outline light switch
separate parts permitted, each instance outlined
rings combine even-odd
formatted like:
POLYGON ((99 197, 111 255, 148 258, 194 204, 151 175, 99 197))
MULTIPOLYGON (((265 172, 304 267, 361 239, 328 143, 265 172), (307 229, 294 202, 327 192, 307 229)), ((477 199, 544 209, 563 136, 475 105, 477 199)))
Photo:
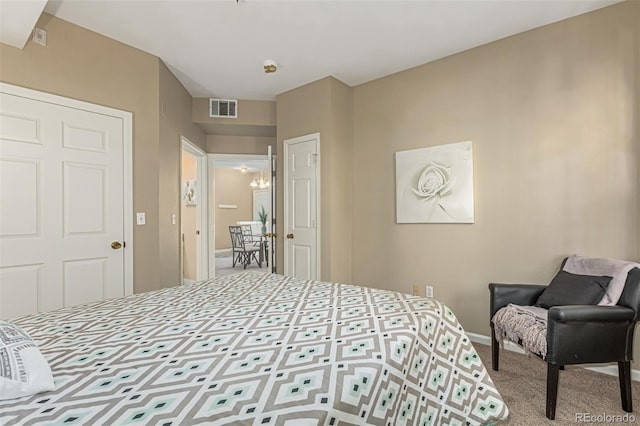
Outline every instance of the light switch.
POLYGON ((176 223, 176 214, 172 214, 171 217, 171 221, 174 226, 176 223))
POLYGON ((136 224, 139 225, 145 225, 146 221, 146 214, 143 212, 140 212, 136 213, 136 224))

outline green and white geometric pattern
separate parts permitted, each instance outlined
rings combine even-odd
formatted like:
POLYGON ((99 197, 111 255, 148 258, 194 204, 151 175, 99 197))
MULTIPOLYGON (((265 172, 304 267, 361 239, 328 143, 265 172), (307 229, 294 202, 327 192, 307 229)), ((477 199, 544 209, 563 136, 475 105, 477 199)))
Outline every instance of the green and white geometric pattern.
POLYGON ((303 280, 269 274, 252 272, 25 317, 14 321, 32 336, 51 365, 57 387, 55 391, 0 403, 0 425, 190 425, 194 424, 289 425, 484 425, 507 417, 508 411, 477 354, 452 311, 440 302, 395 292, 355 286, 303 280))

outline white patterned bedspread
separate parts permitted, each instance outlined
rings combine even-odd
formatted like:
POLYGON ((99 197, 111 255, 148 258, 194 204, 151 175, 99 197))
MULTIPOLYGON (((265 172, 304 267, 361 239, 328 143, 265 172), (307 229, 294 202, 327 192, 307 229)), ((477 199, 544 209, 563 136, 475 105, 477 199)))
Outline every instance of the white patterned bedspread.
POLYGON ((453 313, 438 301, 377 289, 297 279, 261 273, 246 273, 21 318, 14 321, 34 338, 52 367, 57 390, 25 398, 0 402, 0 425, 24 424, 95 425, 151 424, 155 425, 226 424, 268 425, 466 425, 487 424, 506 417, 509 412, 477 354, 453 313))

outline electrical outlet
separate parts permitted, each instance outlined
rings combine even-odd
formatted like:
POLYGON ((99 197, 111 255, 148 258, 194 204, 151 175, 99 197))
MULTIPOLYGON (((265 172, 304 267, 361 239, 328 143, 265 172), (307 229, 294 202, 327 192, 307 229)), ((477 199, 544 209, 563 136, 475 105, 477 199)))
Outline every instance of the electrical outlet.
POLYGON ((419 285, 413 285, 413 295, 416 296, 421 296, 420 287, 419 285))
POLYGON ((426 297, 431 298, 433 298, 433 286, 426 285, 426 297))

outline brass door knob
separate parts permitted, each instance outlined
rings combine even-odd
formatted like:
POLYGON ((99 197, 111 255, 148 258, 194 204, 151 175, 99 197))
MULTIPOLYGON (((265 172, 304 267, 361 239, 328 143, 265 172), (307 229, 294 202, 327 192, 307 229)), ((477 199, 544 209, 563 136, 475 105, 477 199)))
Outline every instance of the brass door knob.
POLYGON ((292 233, 288 233, 286 237, 289 239, 293 239, 294 238, 294 234, 292 233))
POLYGON ((117 241, 113 241, 111 244, 111 248, 115 250, 119 249, 123 246, 122 245, 121 243, 117 241))

